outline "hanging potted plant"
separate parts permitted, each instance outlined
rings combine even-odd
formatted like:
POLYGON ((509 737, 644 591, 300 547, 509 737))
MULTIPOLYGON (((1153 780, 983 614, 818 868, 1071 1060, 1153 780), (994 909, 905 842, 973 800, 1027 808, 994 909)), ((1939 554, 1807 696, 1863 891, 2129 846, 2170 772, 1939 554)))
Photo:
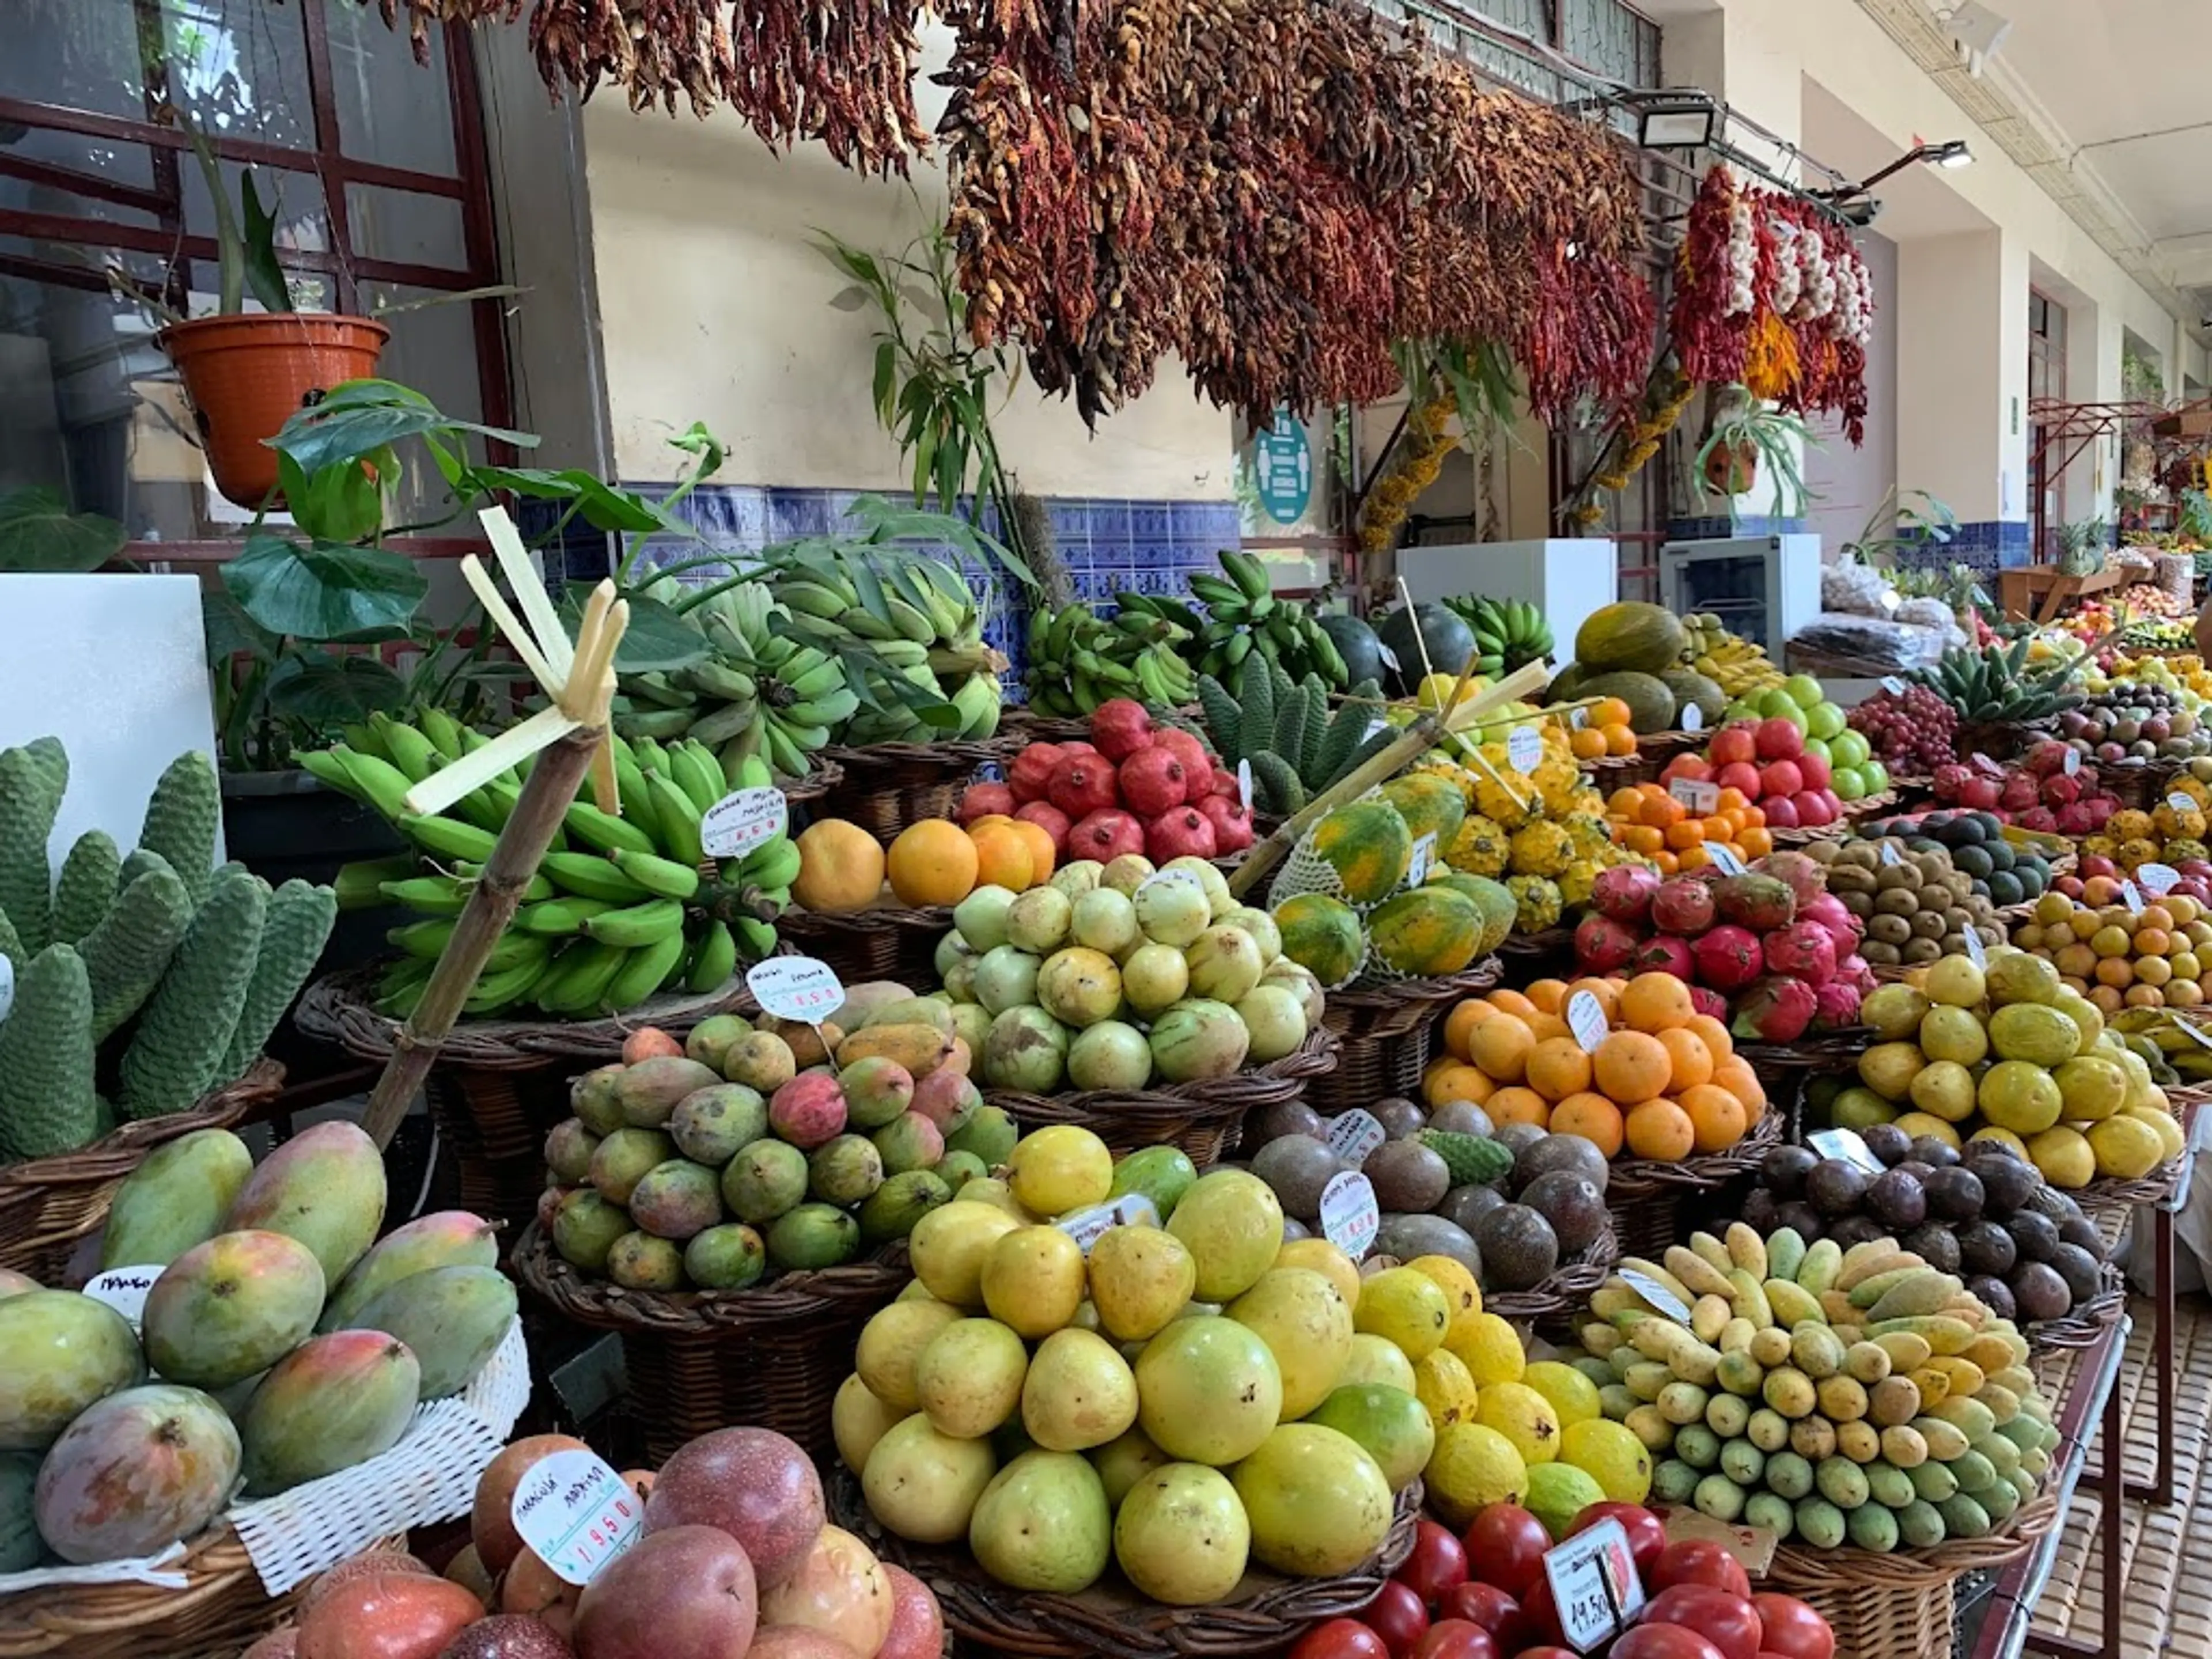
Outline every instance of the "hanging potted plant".
POLYGON ((1800 456, 1814 437, 1803 419, 1771 406, 1738 385, 1717 391, 1705 439, 1696 456, 1695 466, 1710 493, 1728 498, 1731 517, 1739 516, 1738 501, 1757 488, 1763 464, 1773 487, 1772 517, 1802 518, 1809 498, 1803 479, 1800 456))

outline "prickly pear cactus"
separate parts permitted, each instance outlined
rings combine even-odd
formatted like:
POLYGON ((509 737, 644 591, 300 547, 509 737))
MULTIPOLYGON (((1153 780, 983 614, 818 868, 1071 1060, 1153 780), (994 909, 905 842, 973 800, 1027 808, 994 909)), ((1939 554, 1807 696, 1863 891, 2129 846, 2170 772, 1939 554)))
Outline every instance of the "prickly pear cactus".
POLYGON ((27 746, 0 750, 0 909, 8 915, 23 946, 35 953, 49 942, 52 906, 52 878, 46 849, 65 787, 66 763, 58 769, 49 755, 27 746))
POLYGON ((149 799, 138 846, 164 856, 185 882, 196 906, 206 900, 214 881, 214 852, 221 811, 220 788, 213 764, 203 752, 194 750, 179 756, 162 774, 149 799))
POLYGON ((217 1086, 236 1079, 253 1062, 316 965, 334 925, 337 905, 332 890, 296 879, 284 882, 269 901, 255 966, 236 1024, 216 1079, 217 1086))
POLYGON ((116 844, 105 832, 95 829, 81 835, 66 857, 55 886, 52 927, 52 940, 76 945, 89 934, 112 907, 121 860, 116 844))
POLYGON ((193 906, 182 879, 162 860, 155 859, 125 886, 108 912, 80 944, 93 987, 93 1039, 101 1042, 125 1024, 154 992, 192 921, 193 906))
POLYGON ((0 1026, 0 1157, 10 1160, 53 1156, 79 1150, 100 1134, 100 1105, 95 1093, 90 990, 84 962, 73 947, 59 943, 47 947, 32 959, 17 981, 13 1009, 0 1026))
POLYGON ((189 1108, 214 1085, 237 1026, 256 965, 268 904, 267 889, 257 878, 244 874, 227 876, 215 884, 178 948, 122 1060, 118 1107, 131 1120, 156 1116, 189 1108))

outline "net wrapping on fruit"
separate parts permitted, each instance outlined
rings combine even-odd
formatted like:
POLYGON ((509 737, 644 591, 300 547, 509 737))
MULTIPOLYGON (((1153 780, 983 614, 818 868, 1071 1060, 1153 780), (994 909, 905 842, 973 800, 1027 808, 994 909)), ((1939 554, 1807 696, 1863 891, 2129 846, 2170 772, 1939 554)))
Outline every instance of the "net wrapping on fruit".
MULTIPOLYGON (((1291 898, 1310 894, 1318 894, 1349 904, 1364 916, 1372 907, 1352 901, 1336 867, 1315 849, 1321 825, 1328 821, 1326 816, 1307 829, 1273 878, 1269 892, 1269 905, 1279 905, 1291 898)), ((1360 800, 1382 799, 1379 790, 1370 790, 1357 799, 1360 800)))

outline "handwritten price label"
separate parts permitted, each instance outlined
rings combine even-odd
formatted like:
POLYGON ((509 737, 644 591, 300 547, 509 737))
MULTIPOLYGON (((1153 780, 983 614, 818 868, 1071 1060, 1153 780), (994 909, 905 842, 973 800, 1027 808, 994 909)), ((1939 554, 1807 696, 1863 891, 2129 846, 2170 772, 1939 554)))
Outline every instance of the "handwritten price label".
POLYGON ((0 1019, 4 1019, 11 1009, 15 995, 15 975, 12 963, 8 957, 0 954, 0 1019))
POLYGON ((1986 948, 1978 933, 1970 927, 1964 933, 1965 952, 1969 960, 1978 969, 1985 969, 1987 965, 1986 948))
POLYGON ((1594 1054, 1608 1036, 1609 1024, 1602 1006, 1593 994, 1584 991, 1577 993, 1568 1000, 1565 1015, 1571 1033, 1586 1053, 1594 1054))
POLYGON ((1394 673, 1401 672, 1401 666, 1399 659, 1392 648, 1386 645, 1378 645, 1377 650, 1379 658, 1385 667, 1394 673))
POLYGON ((2140 915, 2145 907, 2142 891, 2134 880, 2123 881, 2121 890, 2123 901, 2131 915, 2140 915))
POLYGON ((1431 831, 1424 834, 1413 842, 1407 879, 1409 885, 1419 887, 1426 882, 1435 858, 1437 838, 1436 832, 1431 831))
POLYGON ((1668 785, 1668 793, 1692 813, 1703 817, 1717 811, 1719 789, 1713 782, 1677 778, 1668 785))
POLYGON ((820 960, 800 957, 766 958, 746 971, 747 986, 763 1011, 779 1018, 818 1024, 843 1004, 845 991, 835 971, 820 960))
POLYGON ((739 858, 783 834, 788 824, 788 805, 781 791, 770 786, 737 791, 717 802, 701 819, 701 842, 706 854, 717 859, 739 858))
POLYGON ((2197 811, 2197 803, 2186 793, 2177 791, 2169 794, 2166 799, 2166 805, 2177 814, 2197 811))
POLYGON ((641 1534, 644 1503, 613 1468, 589 1450, 558 1451, 531 1466, 518 1486, 510 1505, 510 1520, 521 1538, 565 1583, 587 1585, 599 1571, 632 1546, 641 1534))
POLYGON ((1642 1608, 1645 1601, 1624 1527, 1617 1519, 1607 1518, 1546 1553, 1542 1563, 1566 1641, 1578 1651, 1588 1652, 1624 1629, 1642 1608))
POLYGON ((110 1269, 98 1275, 84 1285, 82 1293, 114 1309, 136 1328, 140 1324, 143 1305, 153 1285, 164 1271, 161 1265, 145 1265, 110 1269))
POLYGON ((1376 718, 1370 720, 1363 734, 1362 740, 1363 744, 1368 741, 1379 733, 1387 732, 1391 729, 1390 722, 1382 718, 1376 718))
POLYGON ((1249 814, 1252 807, 1254 794, 1254 783, 1251 763, 1249 759, 1240 759, 1237 767, 1236 779, 1239 801, 1244 811, 1249 814))
POLYGON ((1838 1128, 1810 1133, 1807 1138, 1808 1145, 1824 1158, 1844 1161, 1870 1174, 1881 1175, 1886 1168, 1871 1152, 1856 1132, 1848 1129, 1838 1128))
POLYGON ((2063 774, 2069 776, 2079 773, 2081 763, 2081 751, 2069 747, 2061 763, 2063 774))
POLYGON ((1388 1138, 1386 1130, 1373 1115, 1362 1109, 1353 1108, 1329 1119, 1324 1129, 1324 1141, 1342 1160, 1355 1166, 1363 1164, 1366 1157, 1388 1138))
POLYGON ((1682 1300, 1653 1278, 1638 1270, 1620 1269, 1620 1277, 1647 1304, 1662 1316, 1686 1328, 1691 1322, 1692 1310, 1682 1300))
POLYGON ((2135 878, 2142 889, 2155 896, 2162 896, 2170 891, 2181 878, 2179 871, 2171 866, 2161 863, 2148 863, 2137 867, 2135 878))
POLYGON ((1589 725, 1589 709, 1586 707, 1579 707, 1569 711, 1568 724, 1571 730, 1584 729, 1589 725))
POLYGON ((1509 735, 1506 746, 1509 763, 1517 771, 1525 775, 1534 771, 1542 759, 1542 743, 1540 735, 1531 726, 1515 726, 1509 735))
POLYGON ((1077 1242, 1086 1258, 1095 1244, 1106 1232, 1117 1226, 1161 1226, 1161 1219, 1153 1200, 1140 1194, 1128 1194, 1103 1205, 1097 1206, 1062 1218, 1054 1224, 1077 1242))
POLYGON ((1700 707, 1692 703, 1684 706, 1680 717, 1680 729, 1686 732, 1695 733, 1702 732, 1705 726, 1705 719, 1700 707))
POLYGON ((1320 1201, 1320 1219, 1324 1237, 1355 1261, 1362 1259, 1371 1247, 1379 1230, 1379 1208, 1369 1178, 1356 1171, 1342 1171, 1332 1178, 1324 1188, 1320 1201))
POLYGON ((1725 875, 1739 875, 1746 873, 1747 867, 1740 856, 1725 844, 1715 843, 1709 846, 1707 850, 1713 866, 1725 875))

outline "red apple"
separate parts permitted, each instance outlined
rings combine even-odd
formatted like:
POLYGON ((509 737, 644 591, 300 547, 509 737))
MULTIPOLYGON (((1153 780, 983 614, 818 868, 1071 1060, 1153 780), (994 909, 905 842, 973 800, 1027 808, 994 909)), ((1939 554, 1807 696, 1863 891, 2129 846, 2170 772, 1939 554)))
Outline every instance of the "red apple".
POLYGON ((1099 705, 1091 716, 1091 727, 1092 738, 1106 757, 1118 763, 1150 745, 1155 732, 1151 717, 1141 703, 1127 698, 1115 698, 1099 705))
POLYGON ((1668 763, 1662 775, 1661 781, 1667 784, 1680 777, 1697 781, 1710 781, 1714 769, 1705 757, 1693 752, 1686 752, 1677 756, 1668 763))
POLYGON ((1146 849, 1145 828, 1135 817, 1121 810, 1110 808, 1089 814, 1071 825, 1066 850, 1071 860, 1088 859, 1104 864, 1122 854, 1143 854, 1146 849))
POLYGON ((1756 799, 1763 792, 1759 769, 1749 761, 1734 761, 1720 768, 1712 781, 1719 788, 1736 788, 1748 799, 1756 799))
POLYGON ((970 785, 963 793, 956 811, 956 820, 963 826, 988 815, 1015 815, 1018 799, 1006 783, 986 781, 970 785))
POLYGON ((1803 752, 1804 732, 1793 722, 1779 716, 1761 720, 1754 731, 1754 744, 1758 759, 1763 763, 1778 760, 1792 760, 1803 752))
POLYGON ((1835 821, 1835 813, 1826 792, 1806 789, 1796 793, 1792 799, 1799 826, 1802 828, 1823 827, 1835 821))
POLYGON ((1035 801, 1024 805, 1012 814, 1017 819, 1038 824, 1052 837, 1056 852, 1062 854, 1066 852, 1072 821, 1067 814, 1047 801, 1035 801))
POLYGON ((1737 722, 1723 727, 1713 735, 1709 746, 1709 757, 1714 763, 1723 765, 1739 763, 1749 763, 1756 760, 1755 726, 1748 722, 1737 722))
POLYGON ((1832 764, 1826 757, 1808 751, 1800 756, 1796 762, 1803 781, 1803 787, 1812 790, 1821 790, 1830 787, 1832 777, 1832 764))
POLYGON ((1053 770, 1048 793, 1048 799, 1073 819, 1079 819, 1090 813, 1114 807, 1120 802, 1114 766, 1102 756, 1095 753, 1064 754, 1053 770))
POLYGON ((1060 745, 1047 743, 1031 743, 1023 749, 1010 766, 1007 782, 1014 799, 1018 803, 1044 798, 1048 793, 1051 778, 1065 751, 1060 745))
POLYGON ((1807 787, 1802 770, 1794 760, 1777 759, 1765 763, 1760 773, 1761 792, 1767 795, 1794 796, 1807 787))
POLYGON ((1179 856, 1192 855, 1209 859, 1218 855, 1218 844, 1212 821, 1198 809, 1185 805, 1157 817, 1146 827, 1144 851, 1155 865, 1163 865, 1179 856))
POLYGON ((1766 818, 1766 826, 1769 830, 1800 828, 1796 808, 1791 797, 1769 796, 1760 800, 1759 804, 1766 818))
POLYGON ((1137 750, 1121 763, 1116 777, 1123 802, 1130 811, 1149 820, 1186 803, 1188 780, 1183 764, 1175 750, 1163 744, 1137 750))

